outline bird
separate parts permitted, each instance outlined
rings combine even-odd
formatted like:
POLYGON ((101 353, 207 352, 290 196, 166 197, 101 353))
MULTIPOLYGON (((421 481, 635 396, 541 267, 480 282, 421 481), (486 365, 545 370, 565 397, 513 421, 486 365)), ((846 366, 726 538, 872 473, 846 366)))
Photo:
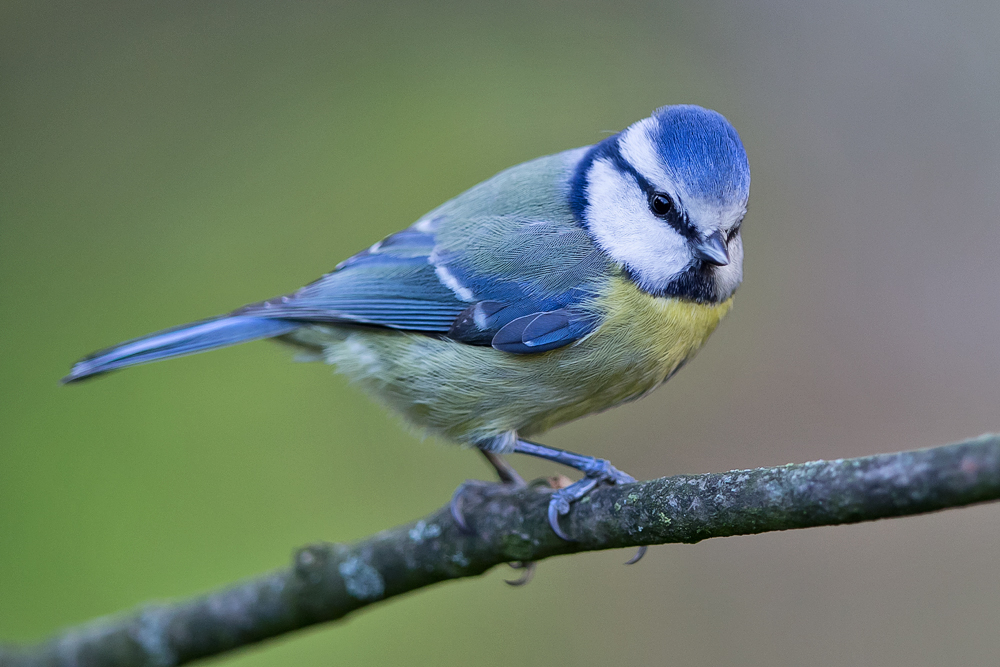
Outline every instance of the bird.
MULTIPOLYGON (((504 483, 524 483, 502 455, 521 453, 576 468, 583 477, 551 493, 547 517, 554 533, 569 541, 558 520, 599 485, 635 482, 605 460, 536 443, 534 437, 558 425, 642 397, 664 383, 700 349, 730 309, 743 276, 742 224, 747 210, 750 182, 748 158, 738 133, 722 114, 694 104, 658 107, 651 115, 592 145, 538 158, 502 171, 429 212, 407 228, 342 261, 332 271, 294 293, 244 306, 227 314, 167 329, 91 354, 77 362, 62 382, 72 383, 126 367, 267 338, 293 345, 308 359, 327 362, 419 430, 481 451, 504 483)), ((452 501, 453 514, 464 529, 460 486, 452 501)))

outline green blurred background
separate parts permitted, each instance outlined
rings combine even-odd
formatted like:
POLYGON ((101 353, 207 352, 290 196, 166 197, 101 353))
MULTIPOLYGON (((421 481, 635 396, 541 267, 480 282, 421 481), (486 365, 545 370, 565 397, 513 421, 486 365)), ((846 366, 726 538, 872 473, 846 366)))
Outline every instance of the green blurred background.
MULTIPOLYGON (((649 399, 555 430, 546 443, 608 457, 640 478, 850 456, 942 443, 1000 428, 1000 266, 1000 46, 1000 4, 993 2, 654 2, 576 3, 64 2, 3 0, 0 11, 0 638, 27 642, 79 621, 155 599, 192 595, 287 563, 294 547, 317 540, 348 541, 417 517, 445 503, 459 481, 488 474, 475 454, 417 438, 323 365, 289 363, 289 351, 266 342, 140 368, 70 388, 56 384, 77 357, 120 340, 293 290, 455 194, 511 164, 598 140, 666 103, 694 102, 722 111, 740 131, 752 162, 753 192, 745 232, 747 270, 735 310, 698 359, 649 399)), ((543 562, 532 585, 511 590, 499 570, 479 579, 447 584, 221 660, 230 665, 425 664, 994 665, 998 654, 1000 507, 987 506, 888 522, 653 548, 640 566, 623 568, 628 552, 580 555, 543 562)), ((514 460, 529 476, 550 473, 551 465, 514 460)))

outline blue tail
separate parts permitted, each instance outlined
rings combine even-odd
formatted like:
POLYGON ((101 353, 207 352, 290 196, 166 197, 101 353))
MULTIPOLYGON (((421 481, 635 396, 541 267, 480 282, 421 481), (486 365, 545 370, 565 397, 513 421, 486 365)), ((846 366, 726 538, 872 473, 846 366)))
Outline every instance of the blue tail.
POLYGON ((144 363, 186 355, 258 339, 279 336, 290 332, 300 327, 301 323, 289 320, 233 315, 204 320, 165 330, 132 340, 85 357, 74 365, 69 375, 62 379, 62 383, 70 383, 117 369, 144 363))

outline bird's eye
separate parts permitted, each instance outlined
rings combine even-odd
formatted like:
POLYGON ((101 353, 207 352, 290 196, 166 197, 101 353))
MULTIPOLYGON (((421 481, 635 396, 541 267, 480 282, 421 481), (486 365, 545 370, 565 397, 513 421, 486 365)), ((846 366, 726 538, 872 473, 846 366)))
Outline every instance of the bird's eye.
POLYGON ((673 210, 674 206, 672 199, 667 195, 663 193, 654 193, 649 200, 649 205, 652 212, 659 217, 665 217, 673 210))

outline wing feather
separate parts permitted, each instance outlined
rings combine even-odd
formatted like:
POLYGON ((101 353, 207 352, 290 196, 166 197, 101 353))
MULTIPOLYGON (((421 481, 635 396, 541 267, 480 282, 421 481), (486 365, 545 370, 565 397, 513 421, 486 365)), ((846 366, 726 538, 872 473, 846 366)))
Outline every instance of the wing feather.
POLYGON ((587 307, 615 267, 577 222, 564 195, 567 156, 556 155, 519 166, 477 186, 424 217, 413 226, 387 238, 341 263, 334 271, 293 294, 242 308, 234 314, 308 322, 355 323, 440 335, 471 345, 490 345, 514 353, 537 353, 565 345, 589 333, 597 325, 593 309, 587 307))

